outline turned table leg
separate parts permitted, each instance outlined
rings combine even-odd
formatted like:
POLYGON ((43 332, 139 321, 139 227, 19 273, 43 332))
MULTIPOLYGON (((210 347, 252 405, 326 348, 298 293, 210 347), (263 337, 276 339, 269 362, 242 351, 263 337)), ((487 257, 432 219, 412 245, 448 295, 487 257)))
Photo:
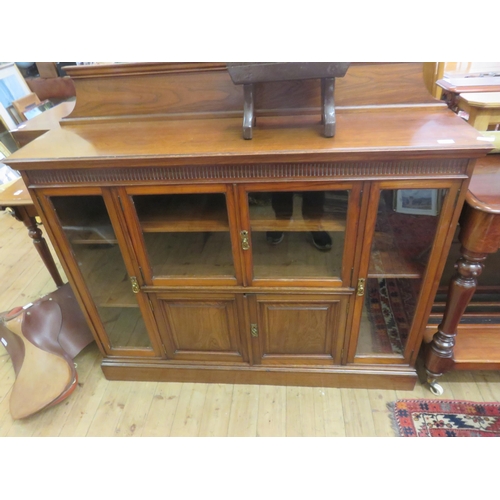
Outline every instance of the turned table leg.
POLYGON ((449 285, 447 302, 442 323, 438 326, 438 330, 434 335, 427 352, 425 364, 428 382, 433 393, 438 395, 442 394, 442 388, 436 381, 442 374, 453 366, 453 350, 457 333, 457 329, 463 314, 471 299, 477 287, 477 279, 483 268, 483 261, 487 258, 487 253, 478 253, 470 251, 462 246, 461 251, 462 256, 455 265, 457 272, 449 285))
POLYGON ((17 207, 12 207, 14 217, 18 220, 22 221, 28 230, 28 234, 33 241, 34 245, 42 260, 49 272, 57 287, 64 285, 64 283, 58 271, 46 241, 43 236, 41 231, 37 225, 35 217, 29 214, 22 205, 17 207))

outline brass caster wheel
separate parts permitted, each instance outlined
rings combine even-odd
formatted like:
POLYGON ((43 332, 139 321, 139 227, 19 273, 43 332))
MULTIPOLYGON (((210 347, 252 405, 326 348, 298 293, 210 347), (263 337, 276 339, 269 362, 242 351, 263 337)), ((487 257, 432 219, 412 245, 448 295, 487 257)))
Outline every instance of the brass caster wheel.
POLYGON ((443 395, 444 391, 443 387, 439 384, 436 382, 431 382, 429 388, 430 390, 434 395, 439 396, 443 395))

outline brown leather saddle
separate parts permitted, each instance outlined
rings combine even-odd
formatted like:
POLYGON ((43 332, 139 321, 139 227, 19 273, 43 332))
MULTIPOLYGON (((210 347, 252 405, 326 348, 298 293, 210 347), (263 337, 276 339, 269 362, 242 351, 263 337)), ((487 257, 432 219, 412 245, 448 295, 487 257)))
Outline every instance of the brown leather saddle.
POLYGON ((23 307, 17 307, 6 313, 0 314, 0 339, 11 358, 16 378, 10 397, 10 412, 14 419, 25 418, 45 408, 51 407, 67 398, 77 386, 78 377, 73 358, 94 340, 69 284, 66 284, 49 294, 23 307))

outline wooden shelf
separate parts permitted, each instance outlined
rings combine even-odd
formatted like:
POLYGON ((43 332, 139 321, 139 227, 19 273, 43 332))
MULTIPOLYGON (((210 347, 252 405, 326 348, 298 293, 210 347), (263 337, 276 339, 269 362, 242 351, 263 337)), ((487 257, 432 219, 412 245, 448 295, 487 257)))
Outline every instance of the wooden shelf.
POLYGON ((145 245, 154 276, 168 276, 189 277, 202 276, 235 277, 235 270, 233 260, 231 241, 228 233, 215 232, 202 234, 188 233, 183 234, 177 233, 150 233, 144 235, 145 245))
POLYGON ((405 258, 398 250, 392 239, 385 233, 379 232, 375 232, 368 274, 368 278, 404 278, 417 279, 422 278, 425 268, 424 262, 405 258))
POLYGON ((306 279, 323 278, 340 278, 342 271, 342 262, 344 247, 344 240, 343 233, 333 238, 332 250, 325 252, 320 251, 311 244, 304 235, 294 232, 285 235, 282 242, 277 245, 271 245, 266 241, 265 234, 258 232, 252 240, 252 245, 254 272, 254 277, 258 279, 267 279, 272 278, 279 279, 302 278, 306 279))
POLYGON ((484 369, 493 369, 495 368, 486 366, 495 364, 500 366, 500 336, 498 333, 498 328, 483 328, 479 330, 461 330, 456 339, 456 343, 454 349, 454 362, 460 365, 477 364, 480 369, 482 364, 484 369))
POLYGON ((225 197, 221 194, 207 194, 189 195, 167 195, 161 196, 153 195, 133 196, 136 209, 143 232, 224 232, 229 231, 229 225, 225 197))
POLYGON ((250 224, 252 231, 267 231, 308 232, 315 231, 338 232, 345 232, 346 226, 346 222, 331 214, 325 215, 319 219, 305 219, 301 216, 296 217, 292 220, 286 219, 278 219, 271 215, 266 218, 264 213, 263 216, 251 219, 250 224))

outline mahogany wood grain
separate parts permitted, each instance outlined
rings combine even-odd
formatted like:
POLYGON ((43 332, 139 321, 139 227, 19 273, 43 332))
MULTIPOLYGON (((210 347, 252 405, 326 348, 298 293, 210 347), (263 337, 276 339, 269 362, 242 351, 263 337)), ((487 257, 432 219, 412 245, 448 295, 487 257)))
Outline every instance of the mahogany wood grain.
POLYGON ((283 295, 267 295, 255 295, 255 301, 253 322, 257 325, 258 333, 252 340, 253 347, 258 350, 258 364, 284 366, 288 364, 297 365, 323 365, 340 364, 341 354, 339 347, 343 344, 343 325, 345 321, 345 303, 349 296, 338 295, 318 296, 283 295))
POLYGON ((239 119, 164 121, 143 122, 72 126, 50 131, 38 140, 30 143, 10 156, 6 162, 13 168, 34 169, 128 167, 141 168, 152 166, 234 164, 245 163, 345 161, 366 160, 368 154, 372 161, 411 158, 444 158, 479 157, 491 150, 491 146, 478 139, 479 134, 447 108, 415 109, 409 114, 406 108, 376 109, 370 108, 362 112, 342 111, 337 112, 337 134, 332 140, 322 138, 320 121, 313 116, 276 117, 262 118, 251 142, 241 139, 241 124, 239 119))
POLYGON ((174 360, 226 362, 233 363, 243 363, 247 360, 242 342, 242 329, 238 317, 237 302, 242 299, 234 295, 221 294, 199 295, 176 293, 174 294, 159 294, 158 299, 167 328, 163 335, 169 335, 168 345, 173 349, 167 353, 169 358, 174 360))
MULTIPOLYGON (((421 339, 422 324, 426 321, 444 264, 472 172, 473 161, 492 149, 478 138, 478 132, 429 95, 422 80, 422 64, 354 64, 336 88, 336 136, 324 139, 320 117, 320 85, 300 82, 270 84, 260 93, 259 123, 251 142, 241 139, 242 90, 231 83, 224 64, 143 64, 73 69, 78 105, 58 130, 52 130, 9 157, 7 164, 21 170, 30 189, 40 201, 41 213, 105 357, 102 368, 109 378, 244 383, 412 388, 416 380, 415 359, 421 339), (416 314, 403 355, 355 356, 364 297, 355 295, 358 278, 367 278, 380 189, 448 189, 448 195, 442 207, 436 236, 422 280, 416 314), (257 190, 350 190, 341 276, 294 276, 285 272, 277 276, 255 273, 252 254, 252 230, 247 193, 257 190), (51 203, 52 195, 76 196, 92 194, 104 197, 128 275, 134 271, 138 284, 137 302, 152 348, 114 346, 103 327, 99 312, 51 203), (229 230, 235 275, 209 276, 187 271, 183 274, 156 276, 145 245, 146 237, 162 234, 143 232, 133 196, 173 193, 182 194, 210 193, 225 194, 228 219, 215 218, 229 230), (249 250, 245 250, 239 236, 244 229, 250 233, 249 250), (210 333, 200 337, 206 327, 210 333)), ((178 230, 193 220, 199 227, 214 228, 214 219, 204 226, 202 217, 179 222, 178 230)), ((120 284, 111 285, 109 300, 121 300, 120 284)), ((167 220, 149 227, 157 231, 169 228, 167 220)))
MULTIPOLYGON (((67 121, 112 117, 123 115, 161 115, 166 117, 178 114, 202 115, 207 114, 230 114, 241 116, 243 109, 243 88, 233 83, 227 71, 225 63, 169 63, 157 64, 144 63, 133 65, 119 64, 108 66, 68 66, 67 71, 75 83, 77 96, 77 106, 67 121), (197 72, 196 79, 192 78, 193 72, 197 72)), ((436 103, 425 87, 421 63, 352 63, 346 75, 336 83, 335 99, 337 107, 352 106, 436 103)), ((321 107, 320 85, 314 80, 256 84, 256 109, 259 117, 266 111, 273 113, 288 111, 313 110, 318 118, 321 107)))

